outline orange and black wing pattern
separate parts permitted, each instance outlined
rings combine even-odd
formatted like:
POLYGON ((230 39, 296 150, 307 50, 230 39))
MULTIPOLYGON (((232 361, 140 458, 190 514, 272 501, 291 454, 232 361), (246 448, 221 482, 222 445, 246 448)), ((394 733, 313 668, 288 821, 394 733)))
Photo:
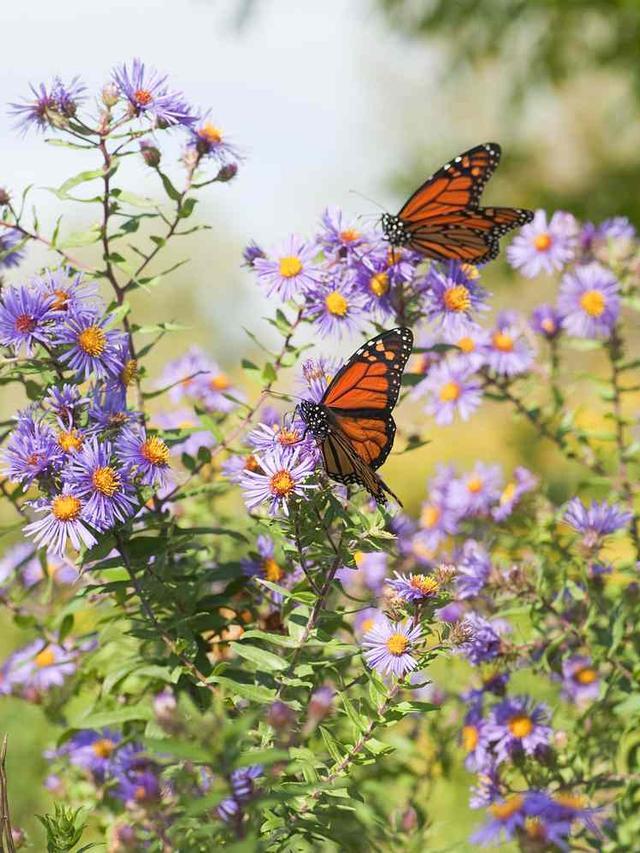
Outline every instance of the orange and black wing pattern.
POLYGON ((439 262, 451 260, 476 264, 485 263, 498 255, 500 236, 532 220, 533 211, 502 207, 479 208, 480 197, 485 186, 500 162, 501 150, 497 143, 487 143, 475 147, 457 156, 432 175, 410 198, 395 217, 386 215, 382 219, 383 230, 392 244, 405 246, 439 262))
POLYGON ((359 348, 336 375, 325 392, 321 403, 329 412, 332 431, 338 432, 344 437, 360 459, 374 471, 382 465, 392 448, 396 429, 392 411, 398 399, 402 374, 412 350, 413 336, 410 329, 399 327, 375 337, 359 348))
POLYGON ((332 431, 319 443, 326 472, 331 478, 346 485, 356 484, 365 488, 379 504, 383 504, 386 500, 385 492, 389 494, 401 505, 399 498, 395 495, 375 472, 360 456, 347 438, 339 430, 332 431))

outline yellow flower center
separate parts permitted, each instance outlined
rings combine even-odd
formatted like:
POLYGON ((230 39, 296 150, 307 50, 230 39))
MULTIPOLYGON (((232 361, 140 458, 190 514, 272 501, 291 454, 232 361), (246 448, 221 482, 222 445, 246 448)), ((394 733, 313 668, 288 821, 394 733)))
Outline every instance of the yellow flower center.
POLYGON ((111 467, 105 466, 96 469, 92 475, 92 483, 95 489, 106 496, 111 497, 120 489, 120 480, 117 472, 111 467))
POLYGON ((471 478, 467 482, 467 489, 470 493, 474 494, 478 493, 482 490, 484 483, 481 478, 476 476, 471 478))
POLYGON ((278 497, 288 497, 293 491, 295 486, 295 482, 289 471, 282 469, 274 474, 270 480, 270 489, 272 494, 278 497))
POLYGON ((463 263, 461 266, 461 270, 466 277, 470 280, 474 280, 479 278, 479 273, 478 269, 475 265, 467 263, 463 263))
POLYGON ((556 332, 556 324, 554 320, 550 318, 544 318, 540 324, 543 331, 550 335, 556 332))
POLYGON ((375 621, 373 617, 368 617, 362 621, 360 628, 363 633, 368 633, 373 627, 375 621))
POLYGON ((389 291, 389 275, 385 272, 380 272, 373 275, 370 280, 369 285, 370 290, 375 296, 380 297, 384 296, 389 291))
POLYGON ((222 142, 222 133, 220 129, 209 122, 207 122, 198 130, 198 134, 206 143, 215 144, 222 142))
POLYGON ((434 505, 428 504, 422 508, 421 515, 421 525, 426 528, 429 529, 433 528, 439 521, 442 513, 440 508, 434 505))
POLYGON ((360 238, 360 232, 355 229, 351 228, 343 230, 339 233, 340 239, 344 242, 353 242, 360 238))
POLYGON ((109 758, 114 750, 115 746, 114 742, 107 738, 102 738, 95 741, 92 745, 92 749, 96 756, 103 759, 109 758))
POLYGON ((591 317, 600 317, 605 309, 605 299, 603 294, 597 290, 589 290, 582 294, 580 300, 580 304, 583 310, 591 317))
POLYGON ((295 256, 287 256, 279 259, 279 273, 284 278, 291 278, 300 274, 303 268, 301 260, 295 256))
POLYGON ((389 653, 395 656, 400 656, 405 652, 409 644, 408 638, 403 633, 393 633, 386 642, 386 646, 389 653))
POLYGON ((265 558, 262 565, 265 577, 268 581, 275 582, 279 581, 284 576, 284 572, 278 564, 273 558, 265 558))
POLYGON ((514 737, 521 739, 529 735, 533 730, 534 726, 530 717, 525 714, 518 714, 511 717, 508 723, 508 728, 514 737))
POLYGON ((454 402, 459 399, 462 390, 460 384, 455 381, 450 381, 441 386, 439 394, 439 397, 442 402, 454 402))
POLYGON ((465 725, 462 730, 462 740, 464 751, 471 752, 476 748, 479 738, 478 728, 473 725, 465 725))
POLYGON ((134 799, 139 802, 144 800, 147 796, 147 792, 144 786, 141 785, 136 788, 134 794, 134 799))
POLYGON ((475 351, 476 346, 474 341, 471 337, 465 336, 458 340, 457 345, 463 352, 468 353, 475 351))
POLYGON ((533 244, 536 250, 542 252, 547 251, 551 246, 553 242, 552 237, 547 233, 543 233, 536 236, 533 241, 533 244))
POLYGON ((444 291, 443 299, 445 306, 449 311, 458 312, 466 311, 470 308, 471 302, 469 290, 464 285, 460 284, 450 288, 444 291))
POLYGON ((574 809, 584 809, 587 803, 586 798, 580 795, 569 793, 571 792, 559 792, 553 795, 554 800, 561 805, 567 808, 574 809))
POLYGON ((55 655, 53 651, 50 647, 46 647, 34 657, 34 661, 37 667, 44 668, 53 665, 55 661, 55 655))
POLYGON ((34 318, 29 315, 25 314, 20 314, 16 319, 15 323, 15 327, 18 332, 30 332, 34 330, 37 324, 34 318))
POLYGON ((55 289, 53 292, 54 299, 50 307, 54 310, 65 310, 67 306, 70 299, 70 293, 63 289, 55 289))
POLYGON ((590 667, 583 667, 575 672, 573 677, 579 684, 588 685, 594 683, 598 677, 597 671, 590 667))
POLYGON ((523 804, 524 800, 523 796, 519 794, 510 795, 503 803, 493 803, 488 807, 488 811, 496 818, 503 821, 506 820, 519 811, 523 804))
POLYGON ((221 391, 227 390, 231 385, 229 378, 223 373, 221 373, 209 379, 209 384, 212 390, 221 391))
POLYGON ((513 349, 513 340, 512 336, 505 332, 501 331, 495 331, 492 336, 492 343, 494 348, 502 352, 511 352, 513 349))
POLYGON ((546 841, 547 837, 546 829, 539 817, 526 817, 524 827, 528 837, 534 840, 541 841, 546 841))
POLYGON ((169 449, 163 440, 156 436, 154 436, 145 440, 140 449, 141 455, 150 463, 156 465, 167 465, 169 458, 169 449))
POLYGON ((92 325, 82 331, 78 337, 78 343, 80 347, 84 352, 93 357, 101 355, 105 349, 106 341, 106 336, 103 330, 96 325, 92 325))
POLYGON ((62 450, 68 453, 73 450, 77 450, 82 446, 83 440, 81 434, 75 428, 68 431, 61 431, 58 435, 58 443, 62 450))
POLYGON ((129 386, 135 379, 137 375, 138 363, 136 359, 128 359, 125 364, 121 373, 121 378, 122 382, 125 386, 129 386))
POLYGON ((256 472, 260 470, 260 466, 256 458, 253 454, 249 454, 245 460, 244 469, 248 471, 256 472))
POLYGON ((415 574, 411 576, 410 582, 411 586, 419 591, 422 595, 427 596, 434 595, 438 592, 439 586, 438 582, 434 578, 421 574, 415 574))
POLYGON ((280 445, 285 446, 292 446, 299 442, 301 438, 300 433, 296 430, 291 430, 282 428, 277 431, 277 440, 280 445))
POLYGON ((325 299, 325 304, 329 313, 335 316, 344 317, 348 311, 349 305, 347 300, 342 293, 336 290, 328 294, 325 299))
POLYGON ((139 89, 134 92, 134 99, 138 105, 143 106, 149 105, 152 101, 153 97, 150 91, 145 89, 139 89))
POLYGON ((499 502, 501 506, 503 506, 512 500, 515 494, 517 486, 515 482, 511 481, 505 487, 500 497, 499 502))
POLYGON ((53 499, 52 506, 52 513, 57 520, 65 522, 70 521, 75 521, 80 514, 81 508, 81 501, 77 498, 71 495, 59 495, 53 499))

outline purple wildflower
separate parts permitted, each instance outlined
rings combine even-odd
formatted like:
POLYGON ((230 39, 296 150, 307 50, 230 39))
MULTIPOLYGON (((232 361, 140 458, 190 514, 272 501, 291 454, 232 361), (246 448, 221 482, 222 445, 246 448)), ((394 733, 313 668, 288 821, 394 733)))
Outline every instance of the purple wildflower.
POLYGON ((94 314, 101 309, 102 305, 99 295, 99 289, 96 282, 85 280, 82 273, 74 273, 70 269, 66 270, 46 271, 42 276, 32 279, 31 283, 34 290, 42 294, 49 299, 52 311, 64 313, 69 312, 76 314, 87 312, 94 314))
POLYGON ((412 656, 416 643, 421 639, 421 630, 420 626, 411 627, 409 622, 404 623, 390 622, 385 616, 381 615, 367 634, 363 637, 362 644, 365 649, 365 658, 368 665, 382 674, 392 674, 399 678, 403 677, 406 673, 416 668, 418 661, 412 656))
POLYGON ((230 776, 230 784, 233 795, 237 802, 242 803, 248 802, 255 794, 255 780, 262 776, 264 772, 262 765, 251 765, 233 771, 230 776))
POLYGON ((244 265, 250 268, 253 267, 255 260, 259 258, 265 259, 266 257, 264 250, 252 239, 245 247, 243 250, 244 265))
POLYGON ((201 448, 212 448, 216 443, 215 438, 211 432, 203 430, 199 420, 193 410, 185 407, 168 412, 160 413, 154 416, 154 423, 165 432, 166 443, 170 446, 172 453, 185 454, 196 458, 201 448), (183 434, 172 435, 172 432, 178 432, 183 434))
POLYGON ((65 486, 61 492, 47 500, 39 501, 35 507, 35 511, 43 514, 43 517, 27 525, 24 529, 25 535, 34 539, 37 545, 44 547, 55 555, 63 557, 68 539, 78 552, 82 546, 89 548, 97 541, 88 528, 88 524, 93 525, 93 519, 87 511, 87 506, 69 486, 65 486))
POLYGON ((451 261, 444 270, 432 266, 427 276, 426 283, 428 287, 429 299, 427 315, 443 332, 460 337, 465 335, 474 327, 473 312, 487 309, 486 302, 487 294, 468 273, 468 266, 451 261))
POLYGON ((80 576, 73 563, 66 558, 52 553, 45 554, 46 564, 44 569, 31 544, 30 547, 34 558, 24 564, 21 575, 22 584, 27 588, 34 586, 46 578, 58 584, 67 585, 75 584, 80 576))
POLYGON ((221 163, 226 163, 233 158, 238 159, 239 153, 235 146, 228 140, 220 127, 211 120, 208 114, 203 116, 196 126, 190 128, 191 138, 190 143, 201 157, 209 157, 221 163))
POLYGON ((570 525, 578 532, 583 534, 583 543, 588 547, 593 547, 598 544, 603 537, 627 526, 632 517, 632 513, 622 509, 618 506, 610 504, 605 501, 598 502, 594 500, 588 509, 579 498, 575 497, 569 501, 563 520, 570 525))
MULTIPOLYGON (((474 323, 470 323, 464 334, 443 332, 443 341, 458 348, 457 351, 449 352, 449 361, 457 367, 461 366, 473 371, 477 370, 485 364, 487 351, 489 351, 491 339, 490 332, 474 323)), ((429 354, 423 354, 424 357, 429 354)))
POLYGON ((159 800, 161 791, 157 765, 143 753, 141 747, 136 744, 128 744, 117 750, 111 769, 113 777, 118 782, 113 791, 113 795, 124 802, 134 805, 143 805, 159 800))
POLYGON ((77 653, 53 643, 47 644, 38 638, 10 655, 3 668, 3 683, 8 690, 29 699, 36 699, 50 688, 61 686, 67 677, 75 672, 77 653))
POLYGON ((444 362, 435 366, 424 379, 414 388, 414 396, 419 397, 427 393, 426 412, 434 416, 435 422, 439 425, 448 425, 452 424, 456 415, 466 422, 479 406, 482 399, 482 391, 480 382, 467 367, 444 362))
POLYGON ((317 325, 319 333, 323 336, 336 335, 340 336, 344 333, 352 333, 358 330, 361 321, 365 312, 365 302, 363 297, 354 286, 354 280, 350 274, 334 277, 331 281, 317 285, 307 294, 307 305, 308 315, 317 325))
POLYGON ((305 360, 302 364, 302 383, 305 389, 305 396, 315 402, 320 402, 327 388, 329 383, 340 367, 339 360, 325 357, 321 357, 317 359, 311 359, 305 360))
POLYGON ((486 584, 491 570, 491 561, 485 548, 473 539, 468 539, 464 544, 456 561, 455 589, 457 598, 462 600, 476 597, 482 590, 486 584))
POLYGON ((459 645, 459 650, 473 666, 492 660, 500 654, 501 646, 500 636, 494 625, 476 613, 469 613, 461 622, 462 628, 470 633, 469 638, 459 645))
POLYGON ((613 273, 596 262, 579 266, 563 277, 558 296, 558 306, 562 316, 562 325, 569 335, 584 338, 608 338, 618 318, 620 310, 619 283, 613 273))
POLYGON ((254 510, 262 503, 267 502, 269 514, 274 515, 281 511, 288 515, 287 501, 294 496, 301 496, 309 489, 316 488, 316 485, 303 483, 313 472, 315 465, 313 458, 302 456, 297 448, 292 454, 286 453, 281 447, 258 458, 261 473, 245 469, 239 478, 248 510, 254 510))
POLYGON ((562 666, 562 694, 568 700, 579 705, 584 705, 596 700, 600 690, 600 679, 598 671, 594 668, 591 658, 579 655, 575 655, 563 661, 562 666))
POLYGON ((548 746, 552 730, 548 724, 548 712, 545 706, 534 704, 528 696, 507 698, 492 708, 485 730, 487 740, 491 742, 498 763, 509 760, 515 753, 523 752, 528 755, 533 755, 539 748, 548 746))
POLYGON ((527 815, 524 810, 525 798, 523 794, 511 794, 504 799, 492 802, 488 807, 490 818, 470 839, 471 843, 483 845, 494 844, 502 835, 507 841, 514 838, 517 831, 522 829, 527 815))
POLYGON ((8 443, 1 456, 7 475, 12 481, 20 483, 25 491, 39 477, 49 472, 62 462, 62 452, 52 428, 27 409, 18 415, 16 428, 11 432, 8 443))
POLYGON ((125 62, 114 70, 113 79, 122 94, 128 101, 131 114, 135 116, 149 116, 157 126, 183 125, 189 127, 197 121, 197 117, 188 105, 181 93, 170 92, 165 84, 167 79, 166 75, 162 76, 153 69, 147 71, 140 59, 134 58, 130 69, 125 62))
POLYGON ((326 208, 321 217, 322 229, 318 241, 323 248, 326 254, 334 256, 341 260, 349 260, 354 253, 358 254, 370 238, 353 224, 344 222, 344 213, 336 208, 326 208))
POLYGON ((507 482, 499 497, 498 504, 491 511, 492 517, 497 521, 502 521, 508 517, 524 495, 530 491, 534 490, 538 484, 538 478, 526 468, 522 466, 518 466, 514 471, 513 478, 507 482))
POLYGON ((452 481, 449 493, 451 506, 455 508, 461 516, 469 516, 482 515, 487 513, 491 504, 500 496, 502 484, 502 471, 500 465, 489 465, 478 461, 472 470, 458 479, 452 481))
POLYGON ((31 126, 36 126, 39 130, 43 130, 49 126, 57 126, 75 115, 81 96, 86 88, 76 76, 67 86, 59 78, 55 78, 52 84, 48 87, 42 83, 37 86, 30 85, 33 97, 20 104, 11 104, 11 113, 19 119, 19 124, 25 131, 31 126))
POLYGON ((121 359, 121 345, 124 336, 122 332, 106 329, 112 320, 110 316, 101 318, 93 312, 84 311, 80 313, 68 313, 64 323, 57 330, 56 343, 63 346, 68 345, 68 349, 59 356, 60 360, 76 371, 80 379, 88 379, 93 373, 97 378, 116 377, 121 373, 123 366, 121 359))
POLYGON ((322 274, 320 268, 314 264, 314 258, 317 252, 317 247, 306 242, 296 235, 291 235, 284 242, 268 251, 265 258, 255 257, 252 265, 258 276, 258 281, 265 286, 268 297, 277 294, 284 302, 315 286, 321 279, 322 274))
POLYGON ((572 214, 559 211, 555 212, 548 223, 545 211, 538 209, 532 221, 524 226, 506 250, 507 260, 527 278, 533 278, 543 271, 549 273, 560 269, 574 258, 577 241, 578 225, 572 214))
POLYGON ((512 312, 502 312, 496 319, 496 325, 492 331, 486 358, 486 363, 496 374, 509 377, 514 376, 527 372, 533 363, 534 353, 515 316, 512 312))
POLYGON ((433 576, 417 573, 413 573, 409 575, 397 572, 394 572, 395 578, 387 581, 388 586, 395 591, 395 593, 407 602, 423 602, 437 597, 439 592, 439 583, 433 576))
POLYGON ((52 318, 52 300, 50 296, 24 287, 9 287, 3 291, 0 306, 0 343, 5 346, 10 346, 17 355, 23 348, 27 356, 31 355, 36 344, 41 343, 47 343, 50 339, 50 333, 49 322, 52 318))
POLYGON ((137 505, 129 471, 117 463, 113 455, 111 442, 100 442, 95 437, 84 445, 70 460, 67 475, 67 481, 74 490, 74 494, 86 502, 84 508, 86 516, 97 530, 105 530, 113 527, 116 522, 123 522, 135 512, 137 505))
POLYGON ((49 388, 42 402, 43 408, 49 410, 64 423, 72 423, 77 410, 80 406, 86 402, 86 398, 82 397, 78 386, 65 383, 61 387, 53 386, 49 388))
POLYGON ((285 574, 284 570, 275 559, 275 546, 273 541, 270 537, 263 535, 258 535, 256 542, 256 552, 249 557, 241 560, 241 564, 244 574, 250 577, 261 577, 273 583, 280 583, 285 574))
POLYGON ((553 339, 560 333, 562 319, 557 309, 550 305, 546 304, 542 304, 535 308, 531 314, 530 325, 533 331, 549 340, 553 339))
POLYGON ((169 458, 170 452, 164 441, 156 435, 148 436, 144 427, 126 427, 122 430, 115 443, 115 455, 123 464, 130 476, 138 478, 142 484, 149 486, 162 486, 166 485, 170 468, 169 458))
POLYGON ((121 740, 120 733, 105 729, 101 731, 89 730, 81 730, 73 734, 56 753, 57 756, 67 756, 72 764, 88 771, 97 783, 102 784, 112 771, 116 750, 121 740))
POLYGON ((24 257, 24 253, 22 249, 17 247, 22 243, 23 238, 18 230, 8 227, 0 226, 0 257, 0 268, 4 267, 9 268, 18 266, 22 261, 24 257))
POLYGON ((480 705, 472 705, 465 716, 461 734, 461 740, 463 748, 466 754, 464 763, 467 770, 477 772, 486 768, 490 759, 486 736, 484 732, 485 723, 480 705))
POLYGON ((355 267, 355 287, 364 299, 364 307, 384 319, 393 315, 393 300, 394 286, 399 279, 398 273, 394 267, 389 265, 386 247, 380 252, 372 252, 363 257, 355 267))
POLYGON ((128 424, 138 422, 141 418, 140 413, 128 410, 126 404, 126 399, 120 390, 114 387, 103 384, 98 384, 91 390, 91 401, 88 411, 89 422, 88 429, 91 433, 100 432, 104 430, 117 430, 128 424))

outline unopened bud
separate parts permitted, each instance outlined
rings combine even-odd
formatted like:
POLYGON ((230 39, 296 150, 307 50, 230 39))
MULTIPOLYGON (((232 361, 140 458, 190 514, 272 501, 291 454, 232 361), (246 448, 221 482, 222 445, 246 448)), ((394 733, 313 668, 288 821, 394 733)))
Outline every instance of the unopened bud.
POLYGON ((140 141, 140 152, 146 164, 150 167, 155 168, 159 166, 161 159, 161 152, 156 146, 145 140, 140 141))
POLYGON ((401 816, 400 823, 401 830, 407 833, 410 833, 414 831, 418 828, 418 813, 412 806, 408 806, 401 816))
POLYGON ((434 574, 435 578, 440 586, 445 586, 456 576, 456 566, 452 564, 442 563, 436 570, 434 574))
POLYGON ((566 731, 562 730, 558 730, 553 732, 553 743, 555 747, 559 750, 565 749, 568 743, 568 737, 566 731))
POLYGON ((163 690, 154 697, 153 702, 153 709, 157 721, 162 728, 168 731, 175 730, 178 722, 177 707, 177 703, 174 693, 168 688, 163 690))
POLYGON ((450 641, 453 646, 461 646, 473 639, 474 633, 472 626, 466 621, 458 621, 452 627, 450 635, 450 641))
POLYGON ((115 106, 118 102, 120 95, 118 87, 113 83, 108 83, 102 88, 101 96, 103 104, 108 108, 115 106))
POLYGON ((227 182, 233 179, 237 175, 238 169, 238 163, 226 163, 220 168, 215 180, 219 182, 227 182))
POLYGON ((138 841, 136 836, 136 832, 134 827, 128 824, 121 824, 114 827, 108 849, 109 853, 128 853, 137 849, 138 841))
POLYGON ((295 720, 295 712, 287 705, 283 702, 277 701, 272 704, 267 713, 267 721, 275 730, 282 731, 291 727, 295 720))
POLYGON ((266 258, 265 253, 260 246, 259 246, 252 240, 245 248, 243 251, 243 256, 246 266, 252 267, 256 259, 266 258))
POLYGON ((0 187, 0 206, 8 205, 10 201, 10 195, 8 191, 4 188, 0 187))
POLYGON ((309 721, 313 721, 316 724, 322 721, 331 712, 333 704, 334 690, 329 686, 325 685, 320 687, 311 694, 307 711, 307 717, 309 721))
POLYGON ((21 828, 17 827, 12 827, 11 833, 13 844, 16 849, 20 849, 26 846, 27 840, 26 833, 21 828))

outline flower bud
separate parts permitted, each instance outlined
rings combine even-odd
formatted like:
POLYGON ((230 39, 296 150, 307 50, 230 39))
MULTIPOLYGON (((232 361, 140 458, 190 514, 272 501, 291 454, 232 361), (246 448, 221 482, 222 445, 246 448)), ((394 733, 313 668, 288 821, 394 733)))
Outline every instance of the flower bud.
POLYGON ((131 853, 137 849, 138 842, 136 836, 136 832, 134 827, 128 824, 122 824, 114 826, 111 838, 108 848, 109 853, 131 853))
POLYGON ((159 725, 167 731, 175 731, 178 726, 177 702, 174 694, 168 687, 155 695, 153 702, 153 708, 156 719, 159 725))
POLYGON ((219 171, 215 179, 219 182, 227 182, 233 179, 236 175, 238 171, 238 163, 229 163, 223 165, 219 170, 219 171))
POLYGON ((458 621, 453 626, 450 633, 450 641, 453 646, 459 646, 464 644, 473 639, 474 633, 473 627, 467 621, 458 621))
POLYGON ((450 582, 456 575, 456 566, 452 564, 443 563, 435 570, 434 576, 440 586, 444 586, 450 582))
POLYGON ((8 205, 10 201, 10 195, 8 191, 4 188, 0 187, 0 206, 8 205))
POLYGON ((159 166, 161 159, 161 152, 156 146, 145 140, 140 141, 140 152, 145 162, 149 167, 156 168, 159 166))
POLYGON ((284 702, 276 701, 270 707, 267 713, 267 721, 276 731, 283 731, 292 727, 296 716, 294 711, 287 705, 284 702))
POLYGON ((101 94, 102 101, 105 106, 109 108, 113 107, 118 103, 120 95, 118 87, 113 83, 108 83, 103 88, 101 94))
POLYGON ((568 737, 566 731, 562 730, 556 730, 553 734, 553 743, 555 747, 559 750, 565 749, 568 743, 568 737))
POLYGON ((407 833, 414 832, 418 827, 419 823, 417 811, 412 806, 408 806, 402 814, 400 818, 400 824, 401 830, 407 833))
POLYGON ((20 849, 26 846, 27 840, 26 833, 19 827, 12 827, 11 834, 13 843, 16 849, 20 849))
POLYGON ((323 685, 312 693, 309 702, 307 710, 307 717, 308 721, 317 724, 327 717, 332 710, 334 691, 329 685, 323 685))

